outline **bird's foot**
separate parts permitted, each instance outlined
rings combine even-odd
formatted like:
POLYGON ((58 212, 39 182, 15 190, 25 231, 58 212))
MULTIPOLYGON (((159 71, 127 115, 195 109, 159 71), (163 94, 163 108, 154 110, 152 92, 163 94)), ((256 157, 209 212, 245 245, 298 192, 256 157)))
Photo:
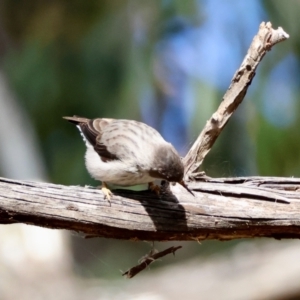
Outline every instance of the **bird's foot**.
POLYGON ((154 192, 159 196, 160 194, 160 190, 161 190, 160 186, 157 185, 152 182, 149 182, 148 185, 148 189, 149 189, 154 192))
POLYGON ((109 188, 107 186, 105 182, 104 181, 100 187, 102 192, 104 196, 104 199, 108 199, 107 200, 111 206, 111 200, 110 202, 112 195, 113 197, 113 194, 109 188))

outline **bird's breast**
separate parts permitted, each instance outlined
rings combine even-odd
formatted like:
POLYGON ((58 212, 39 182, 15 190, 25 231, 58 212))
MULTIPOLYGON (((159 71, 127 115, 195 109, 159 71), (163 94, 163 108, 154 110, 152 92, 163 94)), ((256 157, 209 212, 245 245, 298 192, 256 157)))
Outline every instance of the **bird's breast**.
POLYGON ((115 160, 103 162, 92 146, 87 146, 87 149, 85 157, 86 168, 90 174, 94 179, 113 184, 123 186, 128 186, 142 184, 150 182, 155 179, 147 172, 140 168, 135 165, 133 161, 127 161, 115 160))

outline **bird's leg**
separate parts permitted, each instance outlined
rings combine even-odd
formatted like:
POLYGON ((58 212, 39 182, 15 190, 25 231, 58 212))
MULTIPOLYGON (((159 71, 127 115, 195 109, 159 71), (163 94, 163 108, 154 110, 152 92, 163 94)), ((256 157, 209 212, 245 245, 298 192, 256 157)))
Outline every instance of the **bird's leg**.
POLYGON ((113 194, 112 193, 110 189, 108 188, 106 183, 104 182, 103 181, 101 187, 100 185, 101 190, 104 195, 104 199, 107 199, 110 204, 111 204, 110 200, 113 194))
POLYGON ((148 185, 148 189, 150 189, 150 190, 155 192, 159 197, 160 194, 160 186, 159 186, 155 184, 153 183, 155 182, 149 182, 148 185))

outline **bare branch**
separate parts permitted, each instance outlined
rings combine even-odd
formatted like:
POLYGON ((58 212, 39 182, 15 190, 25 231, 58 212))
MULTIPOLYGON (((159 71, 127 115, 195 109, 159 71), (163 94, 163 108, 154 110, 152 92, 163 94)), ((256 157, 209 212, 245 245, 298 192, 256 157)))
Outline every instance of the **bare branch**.
POLYGON ((270 22, 266 23, 262 22, 260 26, 257 34, 254 38, 251 44, 247 54, 242 63, 239 69, 235 74, 227 91, 224 96, 222 101, 218 109, 207 122, 204 128, 191 148, 183 160, 185 167, 186 178, 193 177, 193 173, 197 172, 205 157, 209 152, 216 140, 234 112, 245 97, 248 88, 255 74, 255 72, 260 62, 266 53, 276 44, 287 39, 289 37, 280 26, 277 30, 273 29, 270 22))
POLYGON ((0 178, 0 224, 22 223, 57 229, 65 229, 80 232, 88 236, 94 236, 123 239, 156 241, 177 240, 197 240, 214 239, 225 240, 256 237, 300 238, 300 179, 290 178, 277 178, 247 177, 243 178, 211 179, 207 182, 193 182, 188 186, 194 191, 195 197, 191 196, 181 185, 170 186, 171 192, 165 193, 159 199, 156 194, 150 191, 137 192, 122 190, 115 191, 110 206, 107 200, 103 199, 103 195, 100 190, 88 187, 63 186, 45 183, 18 181, 0 178))
POLYGON ((183 247, 181 246, 173 246, 159 252, 156 252, 152 250, 151 251, 149 254, 142 258, 141 262, 137 265, 131 268, 127 271, 122 274, 124 276, 125 274, 127 278, 131 278, 138 274, 152 263, 162 257, 172 253, 175 255, 175 252, 179 249, 183 247))

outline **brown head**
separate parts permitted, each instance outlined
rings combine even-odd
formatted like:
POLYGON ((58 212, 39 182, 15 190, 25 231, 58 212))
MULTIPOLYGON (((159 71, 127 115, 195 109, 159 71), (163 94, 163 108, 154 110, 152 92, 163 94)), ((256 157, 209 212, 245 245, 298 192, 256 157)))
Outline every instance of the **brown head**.
POLYGON ((180 184, 188 191, 193 195, 192 191, 187 187, 183 180, 184 174, 184 167, 180 157, 177 152, 171 144, 165 144, 157 149, 154 158, 152 165, 153 166, 149 172, 152 177, 160 179, 164 179, 170 182, 176 182, 180 184))

